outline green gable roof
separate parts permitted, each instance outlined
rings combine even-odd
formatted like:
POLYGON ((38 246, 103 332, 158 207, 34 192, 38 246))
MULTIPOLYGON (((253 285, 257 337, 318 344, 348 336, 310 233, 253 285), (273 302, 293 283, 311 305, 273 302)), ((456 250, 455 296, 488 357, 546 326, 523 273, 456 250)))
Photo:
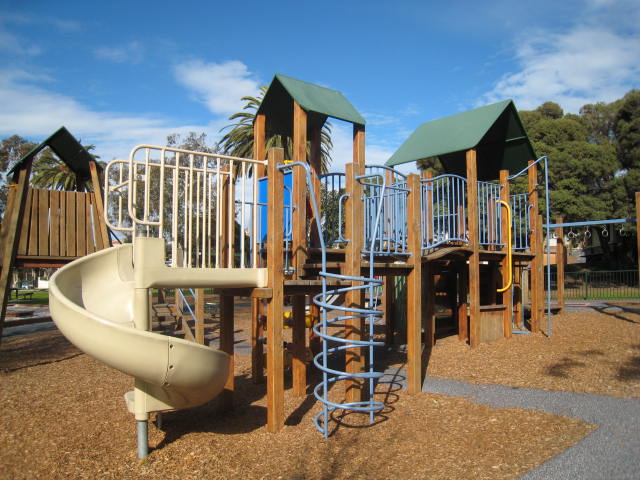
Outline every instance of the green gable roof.
POLYGON ((293 100, 308 113, 308 127, 322 127, 328 116, 355 124, 362 125, 366 123, 364 119, 342 93, 338 91, 306 82, 280 74, 276 74, 265 94, 257 113, 266 115, 267 121, 267 131, 276 134, 291 135, 293 114, 293 100))
POLYGON ((508 100, 425 123, 418 127, 385 164, 392 166, 438 156, 446 172, 466 176, 466 168, 465 151, 475 148, 477 152, 478 178, 485 180, 498 179, 500 169, 507 169, 513 174, 526 167, 528 161, 537 158, 512 100, 508 100))
POLYGON ((12 175, 42 150, 48 146, 73 172, 77 174, 80 180, 89 180, 91 175, 90 172, 89 161, 94 159, 87 151, 70 133, 63 125, 62 127, 28 153, 13 166, 9 172, 12 175))

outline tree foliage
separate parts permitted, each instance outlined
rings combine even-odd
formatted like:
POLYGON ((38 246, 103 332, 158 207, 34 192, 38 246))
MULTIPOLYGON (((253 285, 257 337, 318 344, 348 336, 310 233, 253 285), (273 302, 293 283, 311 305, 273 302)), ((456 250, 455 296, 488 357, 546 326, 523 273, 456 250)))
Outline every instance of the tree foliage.
POLYGON ((29 141, 17 135, 13 135, 0 141, 0 217, 4 217, 4 213, 8 195, 8 188, 5 188, 8 182, 6 176, 9 169, 38 144, 29 141))

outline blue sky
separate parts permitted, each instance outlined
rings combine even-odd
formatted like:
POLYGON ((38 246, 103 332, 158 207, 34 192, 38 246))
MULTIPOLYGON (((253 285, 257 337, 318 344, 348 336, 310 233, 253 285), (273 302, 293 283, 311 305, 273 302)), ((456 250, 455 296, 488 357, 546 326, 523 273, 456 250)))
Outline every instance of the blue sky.
MULTIPOLYGON (((107 2, 0 0, 0 137, 17 134, 39 142, 63 124, 85 143, 92 143, 103 160, 126 157, 133 146, 140 143, 164 144, 169 132, 206 132, 211 143, 219 139, 228 116, 242 108, 241 96, 254 94, 278 72, 342 91, 367 120, 367 163, 383 163, 420 123, 511 97, 520 109, 533 109, 548 99, 559 103, 566 111, 577 112, 584 103, 615 100, 632 88, 640 88, 640 4, 637 0, 487 1, 306 1, 183 2, 111 1, 107 2)), ((338 121, 334 129, 334 162, 337 167, 350 160, 350 129, 338 121)))

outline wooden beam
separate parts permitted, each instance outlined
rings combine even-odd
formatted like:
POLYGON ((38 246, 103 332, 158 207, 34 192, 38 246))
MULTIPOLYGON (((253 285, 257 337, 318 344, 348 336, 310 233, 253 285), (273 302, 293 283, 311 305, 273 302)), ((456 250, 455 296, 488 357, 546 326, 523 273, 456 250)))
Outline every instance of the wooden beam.
MULTIPOLYGON (((507 305, 503 313, 503 330, 505 338, 510 338, 512 335, 512 311, 511 306, 513 302, 513 284, 508 290, 502 293, 502 299, 501 303, 507 305)), ((500 183, 502 187, 501 192, 501 199, 510 206, 510 187, 508 179, 509 175, 509 170, 500 170, 500 183)), ((503 249, 506 252, 509 247, 506 243, 512 227, 507 221, 507 216, 503 206, 497 206, 503 210, 501 232, 502 240, 505 245, 503 249)), ((505 256, 500 263, 500 267, 502 274, 502 286, 512 279, 506 278, 507 271, 510 271, 513 278, 513 262, 508 266, 508 256, 505 256)))
POLYGON ((469 341, 469 331, 468 300, 468 281, 469 275, 467 266, 465 262, 459 262, 457 271, 458 275, 458 293, 459 297, 458 302, 457 316, 458 320, 458 337, 460 341, 469 341))
MULTIPOLYGON (((306 211, 307 185, 305 171, 297 167, 293 172, 292 205, 296 206, 292 213, 292 240, 291 244, 292 260, 292 265, 296 274, 304 274, 302 267, 306 262, 307 256, 307 234, 306 211)), ((293 162, 307 163, 307 113, 293 100, 293 162)))
MULTIPOLYGON (((345 249, 345 261, 342 273, 349 276, 361 276, 361 254, 363 247, 363 211, 361 199, 363 194, 362 185, 356 180, 357 176, 364 173, 364 164, 346 164, 346 191, 349 195, 345 202, 345 235, 349 242, 345 249)), ((364 369, 365 360, 360 346, 345 350, 345 371, 349 373, 361 373, 364 369)), ((356 402, 361 400, 364 381, 358 378, 345 380, 346 396, 346 402, 356 402)), ((353 340, 362 340, 364 323, 362 318, 355 318, 347 321, 345 327, 345 338, 353 340)), ((361 309, 363 305, 363 290, 350 290, 345 295, 345 304, 347 308, 351 307, 361 309)))
POLYGON ((466 152, 467 197, 467 211, 469 238, 470 245, 472 252, 468 259, 469 265, 468 271, 469 275, 468 285, 469 291, 469 343, 472 348, 477 347, 479 343, 480 321, 480 277, 479 254, 479 230, 478 207, 477 164, 476 150, 472 149, 466 152))
POLYGON ((99 237, 99 241, 96 241, 98 248, 106 248, 110 246, 110 240, 105 219, 102 186, 96 162, 91 160, 89 164, 93 188, 93 192, 95 195, 95 200, 96 218, 94 219, 96 232, 99 237))
POLYGON ((196 294, 195 305, 195 310, 194 312, 196 317, 195 328, 195 341, 200 344, 204 345, 205 343, 204 327, 205 305, 205 288, 198 288, 194 290, 196 294))
POLYGON ((530 167, 528 171, 528 190, 530 210, 530 241, 529 243, 533 257, 531 263, 529 288, 530 290, 531 308, 530 327, 532 332, 538 332, 539 312, 539 307, 541 300, 537 287, 538 283, 538 263, 542 261, 538 238, 541 233, 538 229, 537 220, 539 208, 538 204, 537 179, 537 165, 533 165, 533 161, 529 162, 530 167))
POLYGON ((13 263, 19 242, 19 234, 21 225, 24 220, 23 216, 27 197, 28 184, 31 171, 32 161, 28 161, 17 173, 10 188, 15 191, 10 192, 10 199, 7 206, 12 208, 5 210, 2 228, 0 232, 0 242, 3 246, 2 259, 0 274, 0 311, 0 343, 2 336, 2 331, 5 319, 6 309, 11 286, 11 272, 13 267, 13 263))
POLYGON ((298 397, 306 395, 307 382, 306 377, 307 373, 305 356, 306 352, 306 334, 305 315, 306 297, 302 295, 293 296, 292 327, 293 352, 292 365, 292 374, 293 394, 298 397))
POLYGON ((252 378, 255 383, 261 383, 264 379, 264 351, 263 344, 261 340, 264 335, 263 322, 264 314, 262 306, 262 300, 258 298, 251 298, 252 316, 251 350, 252 354, 252 378))
POLYGON ((234 296, 220 295, 220 350, 226 353, 230 356, 230 366, 229 373, 222 396, 223 408, 230 408, 233 406, 234 384, 234 296))
POLYGON ((364 166, 365 164, 365 127, 362 125, 358 125, 354 124, 353 129, 353 163, 364 166))
POLYGON ((407 177, 407 186, 409 191, 407 197, 407 216, 408 220, 407 231, 408 237, 407 241, 408 249, 411 254, 409 260, 414 265, 407 277, 407 386, 408 392, 412 394, 421 392, 422 388, 422 285, 423 278, 422 267, 421 203, 420 180, 417 175, 412 174, 407 177))
MULTIPOLYGON (((266 118, 264 114, 259 114, 255 116, 254 127, 253 154, 253 158, 257 160, 266 160, 266 118)), ((263 166, 257 166, 257 174, 258 178, 263 177, 266 173, 266 168, 263 166)))
POLYGON ((384 312, 385 328, 385 345, 391 345, 394 343, 395 327, 393 319, 394 315, 393 314, 395 290, 395 277, 392 275, 385 275, 384 279, 382 299, 382 311, 384 312))
MULTIPOLYGON (((566 251, 566 248, 564 244, 564 230, 562 226, 556 228, 556 266, 557 264, 556 274, 558 314, 564 313, 565 309, 565 301, 564 297, 565 293, 565 283, 564 279, 565 275, 566 251)), ((556 218, 556 224, 563 224, 563 218, 561 217, 556 218)))
MULTIPOLYGON (((545 304, 546 304, 544 284, 544 268, 545 244, 543 234, 544 231, 542 215, 537 215, 537 227, 538 235, 536 236, 538 243, 537 249, 538 253, 538 260, 536 264, 537 273, 536 278, 537 282, 536 286, 538 302, 537 307, 538 328, 545 315, 545 304)), ((538 331, 534 330, 532 325, 532 331, 538 331)))
POLYGON ((282 193, 284 189, 283 174, 276 167, 284 162, 284 152, 280 147, 269 150, 268 157, 268 236, 267 247, 268 287, 272 289, 273 294, 267 305, 267 430, 275 433, 284 427, 284 390, 283 325, 283 285, 284 281, 283 272, 283 197, 282 193))

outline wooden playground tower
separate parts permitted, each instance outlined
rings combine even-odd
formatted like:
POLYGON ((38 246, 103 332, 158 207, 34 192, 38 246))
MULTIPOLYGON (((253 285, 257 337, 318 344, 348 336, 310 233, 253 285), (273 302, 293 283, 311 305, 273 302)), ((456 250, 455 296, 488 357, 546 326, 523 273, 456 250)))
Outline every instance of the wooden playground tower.
POLYGON ((13 268, 58 268, 76 259, 111 246, 105 221, 99 174, 100 168, 96 161, 65 127, 61 128, 32 150, 13 166, 9 173, 9 193, 0 235, 0 299, 1 303, 0 328, 1 333, 11 288, 11 273, 13 268), (77 176, 76 191, 67 191, 36 189, 29 186, 33 162, 37 154, 48 146, 77 176), (93 192, 87 192, 88 181, 96 188, 93 192))
MULTIPOLYGON (((500 106, 481 137, 462 152, 464 181, 466 185, 466 204, 456 206, 456 225, 463 235, 430 248, 425 238, 429 235, 427 225, 433 223, 435 195, 431 175, 409 175, 402 183, 406 205, 406 227, 403 231, 403 246, 390 255, 375 255, 374 275, 385 278, 381 306, 389 329, 393 312, 393 282, 395 277, 406 277, 406 299, 407 387, 410 393, 421 392, 426 353, 435 343, 435 310, 436 284, 447 276, 454 279, 447 290, 460 339, 475 347, 480 343, 512 335, 512 310, 519 316, 524 309, 523 300, 530 289, 531 301, 530 331, 536 332, 543 312, 542 218, 538 215, 537 170, 531 149, 512 102, 500 106), (497 200, 512 204, 509 188, 509 171, 500 167, 506 163, 498 159, 489 172, 479 167, 479 160, 486 163, 488 154, 502 155, 516 135, 519 159, 510 161, 517 171, 527 167, 528 187, 525 212, 537 212, 521 217, 519 234, 526 248, 508 253, 506 239, 511 228, 506 215, 500 215, 497 200), (477 191, 482 181, 497 180, 498 198, 490 198, 490 202, 477 191), (490 241, 481 244, 482 218, 493 223, 490 241), (496 291, 507 282, 511 262, 514 270, 515 284, 500 294, 496 291), (529 153, 528 162, 521 159, 529 153)), ((284 425, 283 303, 285 295, 292 298, 293 324, 292 392, 296 396, 307 395, 306 344, 312 347, 319 339, 305 325, 305 308, 308 304, 314 322, 318 321, 319 311, 310 299, 320 289, 318 247, 312 231, 308 234, 307 186, 303 175, 294 175, 291 191, 291 239, 284 243, 284 191, 283 176, 277 167, 286 161, 282 149, 266 150, 266 139, 273 134, 291 135, 293 143, 291 162, 307 162, 313 172, 315 198, 321 197, 320 131, 328 116, 353 123, 353 161, 346 166, 343 188, 344 241, 341 247, 327 250, 329 268, 346 276, 357 276, 371 265, 364 254, 365 216, 363 184, 357 180, 366 172, 364 153, 365 133, 364 121, 340 93, 276 74, 257 114, 254 125, 254 159, 267 161, 266 168, 257 174, 268 177, 268 235, 264 254, 269 273, 268 287, 246 291, 221 290, 221 346, 228 354, 233 352, 233 296, 248 295, 252 297, 253 330, 252 334, 253 376, 259 380, 263 374, 263 350, 262 337, 266 337, 266 366, 268 430, 278 432, 284 425), (285 272, 284 259, 288 255, 289 265, 285 272)), ((359 347, 346 350, 345 370, 354 374, 364 371, 366 360, 359 347)), ((346 402, 359 402, 363 396, 363 380, 355 378, 345 381, 346 402)), ((356 320, 345 324, 345 337, 358 340, 364 336, 364 322, 356 320)), ((347 292, 344 305, 354 309, 362 308, 364 300, 361 292, 347 292)), ((389 169, 384 174, 390 182, 398 181, 399 177, 389 169)), ((232 374, 227 384, 227 402, 234 387, 232 374)))

